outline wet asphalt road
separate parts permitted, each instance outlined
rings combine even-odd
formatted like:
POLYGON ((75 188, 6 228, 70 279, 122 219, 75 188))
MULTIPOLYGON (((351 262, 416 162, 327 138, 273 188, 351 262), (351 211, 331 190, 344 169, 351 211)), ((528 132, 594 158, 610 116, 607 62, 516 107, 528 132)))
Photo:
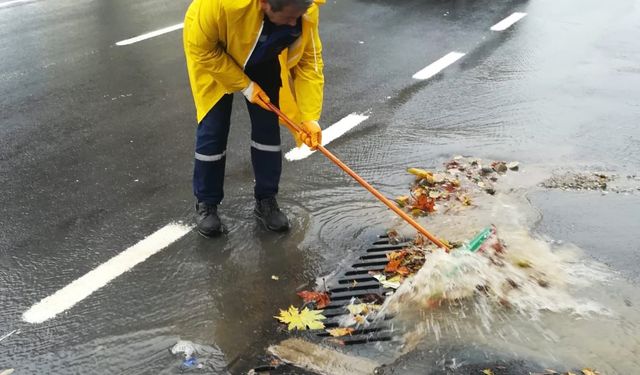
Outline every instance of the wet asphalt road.
MULTIPOLYGON (((189 1, 64 1, 31 1, 0 7, 0 277, 0 336, 19 328, 21 332, 0 343, 0 368, 15 368, 19 374, 52 373, 175 373, 177 362, 165 351, 180 338, 206 343, 220 349, 219 367, 229 363, 234 373, 250 367, 277 336, 272 316, 279 308, 297 302, 294 290, 344 265, 389 225, 391 215, 319 154, 298 162, 285 162, 280 199, 295 227, 289 235, 266 234, 252 218, 252 174, 249 156, 249 124, 244 104, 236 97, 227 158, 226 196, 221 215, 232 233, 223 238, 208 241, 192 233, 99 290, 63 314, 38 326, 21 322, 21 314, 36 303, 173 220, 193 223, 193 199, 190 186, 195 119, 178 31, 128 46, 114 46, 118 41, 181 22, 189 1)), ((331 1, 322 8, 321 24, 326 68, 325 108, 321 123, 325 127, 353 112, 369 112, 371 118, 328 147, 388 195, 403 193, 409 181, 402 170, 408 165, 437 166, 442 159, 460 153, 533 164, 548 168, 607 169, 622 175, 637 173, 640 168, 640 68, 639 25, 640 2, 474 1, 399 1, 331 1), (453 50, 468 54, 435 78, 421 83, 410 78, 414 73, 453 50), (515 11, 526 11, 529 16, 502 34, 489 31, 489 27, 515 11)), ((640 196, 634 195, 604 198, 599 195, 560 196, 539 191, 531 200, 544 212, 538 231, 552 237, 580 244, 586 252, 637 283, 640 196)), ((283 131, 285 150, 294 143, 283 131)))

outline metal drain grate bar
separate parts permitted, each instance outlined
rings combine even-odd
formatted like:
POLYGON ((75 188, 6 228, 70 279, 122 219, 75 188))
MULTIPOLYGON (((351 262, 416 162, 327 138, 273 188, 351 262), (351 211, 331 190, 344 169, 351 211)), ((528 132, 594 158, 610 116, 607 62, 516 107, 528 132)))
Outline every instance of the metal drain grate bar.
POLYGON ((350 293, 339 295, 331 295, 331 300, 335 301, 346 300, 350 300, 351 298, 358 297, 364 297, 373 294, 381 295, 379 294, 384 293, 384 289, 379 287, 379 288, 374 289, 370 289, 359 291, 356 293, 350 293))
POLYGON ((376 252, 381 252, 385 251, 387 252, 395 250, 399 250, 404 248, 408 246, 408 244, 399 244, 397 245, 387 245, 381 246, 371 247, 366 250, 367 253, 376 252))
POLYGON ((391 341, 393 338, 390 336, 385 336, 375 336, 363 338, 348 339, 344 339, 342 340, 344 345, 347 346, 352 345, 363 344, 373 342, 378 342, 391 341))
POLYGON ((376 254, 378 253, 374 253, 369 255, 364 255, 360 257, 359 256, 359 260, 368 260, 383 259, 387 259, 387 253, 382 253, 376 254))
POLYGON ((348 284, 357 285, 358 283, 373 282, 377 282, 377 280, 371 276, 367 275, 368 276, 357 276, 349 277, 342 279, 338 281, 338 284, 343 284, 341 285, 348 284))
POLYGON ((353 268, 361 268, 375 266, 383 266, 387 264, 388 260, 386 259, 384 260, 377 260, 366 262, 357 263, 352 265, 353 268))
POLYGON ((369 271, 383 271, 384 269, 384 267, 376 267, 366 270, 349 271, 345 273, 345 276, 366 275, 369 275, 369 271))
POLYGON ((329 291, 332 293, 337 293, 350 291, 370 289, 375 289, 380 287, 380 285, 374 278, 370 278, 375 282, 359 282, 352 286, 333 288, 329 291))

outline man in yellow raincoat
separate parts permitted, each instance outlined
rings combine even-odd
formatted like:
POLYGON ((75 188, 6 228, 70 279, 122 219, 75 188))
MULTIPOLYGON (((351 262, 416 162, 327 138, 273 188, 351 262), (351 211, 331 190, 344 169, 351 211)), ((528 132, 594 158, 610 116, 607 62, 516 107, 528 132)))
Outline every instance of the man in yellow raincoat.
POLYGON ((265 104, 270 102, 281 108, 290 118, 299 123, 305 132, 293 135, 298 147, 303 143, 314 149, 321 142, 321 129, 318 123, 321 114, 324 82, 321 40, 318 35, 319 7, 326 0, 194 0, 185 16, 183 39, 189 77, 197 114, 197 123, 193 188, 197 200, 198 232, 208 237, 225 232, 217 209, 223 198, 223 186, 227 141, 229 131, 233 92, 242 92, 246 98, 251 124, 251 156, 255 178, 254 194, 256 201, 255 214, 270 231, 286 231, 290 225, 285 214, 280 210, 276 199, 282 166, 282 157, 278 118, 265 104))

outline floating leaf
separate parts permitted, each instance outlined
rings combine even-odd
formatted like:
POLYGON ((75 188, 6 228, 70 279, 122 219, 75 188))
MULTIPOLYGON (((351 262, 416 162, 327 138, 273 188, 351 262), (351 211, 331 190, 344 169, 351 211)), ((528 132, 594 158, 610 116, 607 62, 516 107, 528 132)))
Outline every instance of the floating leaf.
POLYGON ((355 331, 355 329, 350 327, 345 328, 339 327, 341 328, 328 329, 326 330, 331 336, 336 337, 343 337, 341 336, 351 335, 351 333, 355 331))
POLYGON ((444 195, 439 191, 433 190, 429 192, 429 198, 436 199, 440 198, 444 195))
POLYGON ((506 163, 502 161, 496 161, 498 162, 493 162, 491 165, 493 170, 494 170, 499 173, 503 173, 507 172, 508 168, 506 163))
POLYGON ((589 368, 585 368, 581 370, 584 375, 598 375, 599 373, 595 370, 589 368))
POLYGON ((518 260, 517 262, 517 266, 523 268, 531 268, 532 266, 531 262, 527 261, 529 260, 518 260))
POLYGON ((422 178, 429 180, 433 180, 433 174, 430 172, 422 169, 416 168, 409 168, 408 167, 407 172, 416 176, 422 178))
POLYGON ((330 303, 330 299, 328 293, 324 292, 306 291, 301 291, 296 294, 301 297, 305 303, 314 302, 317 308, 322 309, 330 303))
POLYGON ((490 369, 485 369, 481 372, 485 375, 494 375, 493 371, 490 369))
POLYGON ((445 178, 444 174, 436 173, 437 174, 433 174, 433 181, 436 183, 441 183, 445 181, 445 178))
POLYGON ((312 330, 319 329, 324 329, 324 324, 320 321, 326 319, 319 310, 310 310, 306 307, 301 311, 297 308, 291 305, 288 310, 280 310, 279 316, 273 316, 282 323, 288 324, 288 330, 298 329, 299 330, 306 330, 307 328, 312 330))
POLYGON ((507 168, 511 170, 516 171, 519 169, 519 162, 511 162, 506 164, 507 168))
POLYGON ((278 281, 279 279, 279 277, 275 275, 273 275, 272 274, 271 279, 274 280, 278 281))
POLYGON ((421 196, 417 197, 416 202, 413 206, 414 209, 418 209, 425 212, 434 212, 435 210, 435 199, 428 197, 430 196, 424 195, 419 195, 421 196))
POLYGON ((469 196, 468 195, 464 195, 460 194, 455 197, 465 206, 470 206, 472 202, 469 196))
POLYGON ((406 206, 410 198, 409 196, 399 196, 395 198, 396 203, 401 207, 402 207, 406 206))

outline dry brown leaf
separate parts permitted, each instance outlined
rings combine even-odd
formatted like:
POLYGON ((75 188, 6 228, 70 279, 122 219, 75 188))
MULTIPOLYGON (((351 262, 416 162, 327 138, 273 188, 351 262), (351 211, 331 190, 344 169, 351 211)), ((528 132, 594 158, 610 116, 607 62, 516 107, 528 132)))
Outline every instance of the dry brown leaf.
POLYGON ((389 261, 385 267, 384 271, 388 273, 395 273, 400 265, 401 261, 401 259, 397 259, 389 261))

